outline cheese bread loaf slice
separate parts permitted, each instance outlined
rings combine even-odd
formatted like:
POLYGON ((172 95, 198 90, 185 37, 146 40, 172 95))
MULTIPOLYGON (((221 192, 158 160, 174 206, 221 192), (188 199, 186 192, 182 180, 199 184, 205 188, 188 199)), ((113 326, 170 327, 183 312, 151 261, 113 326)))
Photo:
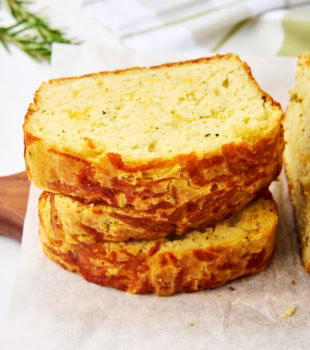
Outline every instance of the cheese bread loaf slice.
POLYGON ((227 214, 227 204, 232 212, 238 211, 238 207, 243 207, 249 202, 251 198, 247 192, 239 193, 235 198, 233 192, 230 198, 218 196, 216 205, 218 209, 212 216, 208 215, 208 201, 212 201, 212 194, 201 201, 193 211, 193 202, 189 202, 171 213, 167 212, 160 215, 147 211, 138 211, 131 207, 117 208, 102 204, 88 204, 68 196, 46 192, 45 191, 44 195, 58 214, 59 219, 62 223, 66 237, 69 237, 71 243, 77 243, 81 242, 93 244, 108 241, 149 240, 153 240, 170 234, 181 235, 196 229, 202 229, 226 218, 227 214), (204 216, 210 217, 206 220, 204 216))
POLYGON ((86 202, 101 202, 120 208, 130 205, 139 210, 169 214, 188 202, 193 202, 192 210, 201 211, 203 197, 207 207, 203 216, 207 222, 218 210, 218 199, 226 197, 226 216, 234 211, 239 198, 246 192, 249 198, 238 205, 238 209, 245 206, 261 188, 266 187, 278 174, 282 164, 283 140, 281 106, 261 90, 252 75, 249 67, 236 56, 229 54, 147 68, 134 68, 120 71, 99 73, 73 78, 56 79, 42 84, 37 92, 25 118, 24 126, 26 167, 30 178, 40 189, 82 198, 86 202), (232 196, 237 200, 235 204, 229 202, 232 196))
POLYGON ((295 91, 292 94, 290 103, 287 109, 285 123, 285 137, 286 141, 285 156, 285 169, 289 186, 291 199, 294 210, 296 226, 299 236, 303 263, 307 271, 310 273, 310 51, 300 56, 298 62, 295 91))
POLYGON ((40 230, 40 238, 44 253, 52 260, 67 270, 79 273, 87 280, 100 285, 112 287, 132 293, 154 293, 158 295, 166 296, 178 292, 191 292, 216 287, 238 277, 254 274, 264 269, 271 259, 274 247, 276 226, 278 221, 276 206, 270 194, 260 198, 251 203, 247 208, 212 228, 207 228, 202 232, 194 231, 188 234, 177 238, 173 237, 151 241, 114 242, 90 244, 80 242, 76 244, 67 234, 56 210, 52 205, 44 193, 39 200, 40 230))

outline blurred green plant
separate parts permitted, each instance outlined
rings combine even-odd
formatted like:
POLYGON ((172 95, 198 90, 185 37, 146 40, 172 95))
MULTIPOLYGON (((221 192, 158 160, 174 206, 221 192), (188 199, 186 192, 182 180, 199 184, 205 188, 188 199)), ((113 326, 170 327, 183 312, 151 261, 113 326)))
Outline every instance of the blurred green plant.
POLYGON ((75 40, 67 39, 62 31, 57 29, 51 28, 46 20, 27 10, 27 6, 31 2, 20 0, 0 0, 1 9, 7 9, 15 21, 15 23, 9 26, 3 27, 0 26, 0 42, 9 53, 9 44, 12 44, 18 47, 35 60, 39 62, 46 61, 50 61, 51 55, 51 47, 53 42, 60 43, 79 44, 75 40))

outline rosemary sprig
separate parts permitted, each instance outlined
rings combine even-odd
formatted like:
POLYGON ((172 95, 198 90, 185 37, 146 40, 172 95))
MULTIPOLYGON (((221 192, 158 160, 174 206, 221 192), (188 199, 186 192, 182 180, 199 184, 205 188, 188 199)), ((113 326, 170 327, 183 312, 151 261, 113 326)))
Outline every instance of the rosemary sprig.
POLYGON ((36 61, 50 61, 51 55, 51 47, 53 42, 79 44, 73 40, 66 39, 63 32, 57 29, 53 29, 48 25, 47 21, 37 15, 32 13, 26 9, 26 5, 28 5, 30 1, 14 0, 0 0, 0 4, 4 4, 16 22, 13 25, 5 27, 0 27, 0 41, 7 51, 9 51, 9 43, 14 44, 36 61))

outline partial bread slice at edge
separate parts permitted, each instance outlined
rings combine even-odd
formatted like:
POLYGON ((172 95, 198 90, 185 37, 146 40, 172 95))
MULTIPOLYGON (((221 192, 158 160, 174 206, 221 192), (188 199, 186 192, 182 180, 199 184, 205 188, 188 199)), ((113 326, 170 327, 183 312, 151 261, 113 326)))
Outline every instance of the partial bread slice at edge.
POLYGON ((40 238, 44 253, 52 260, 67 270, 77 272, 89 281, 101 285, 115 288, 132 293, 153 293, 163 296, 167 296, 179 292, 191 292, 215 287, 242 276, 255 274, 264 269, 271 259, 274 248, 276 227, 278 219, 276 205, 269 193, 266 196, 258 199, 250 204, 247 208, 212 228, 208 228, 203 232, 195 231, 176 239, 160 239, 153 241, 137 241, 118 243, 87 244, 83 243, 75 244, 69 243, 60 221, 46 196, 41 196, 39 203, 40 227, 40 238))
POLYGON ((303 263, 307 272, 310 273, 310 142, 309 138, 310 132, 310 51, 300 56, 298 60, 295 91, 292 94, 290 103, 287 109, 285 121, 285 137, 286 145, 284 153, 285 171, 288 182, 290 192, 290 196, 294 211, 295 222, 300 244, 301 255, 303 263))

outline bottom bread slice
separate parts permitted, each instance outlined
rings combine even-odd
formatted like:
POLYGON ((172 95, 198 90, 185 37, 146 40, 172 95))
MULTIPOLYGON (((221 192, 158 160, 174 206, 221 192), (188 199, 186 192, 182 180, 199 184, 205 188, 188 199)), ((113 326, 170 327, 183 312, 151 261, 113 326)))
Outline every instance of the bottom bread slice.
POLYGON ((81 243, 75 244, 69 243, 54 207, 50 205, 49 196, 41 195, 39 202, 40 230, 40 238, 45 255, 66 269, 81 274, 86 280, 100 285, 112 287, 132 293, 153 293, 163 296, 167 296, 179 292, 192 292, 216 287, 241 276, 254 274, 264 269, 271 259, 274 248, 276 227, 278 219, 276 205, 269 193, 253 202, 242 211, 212 227, 206 229, 202 232, 194 231, 183 236, 162 238, 154 241, 109 242, 92 244, 81 243))

